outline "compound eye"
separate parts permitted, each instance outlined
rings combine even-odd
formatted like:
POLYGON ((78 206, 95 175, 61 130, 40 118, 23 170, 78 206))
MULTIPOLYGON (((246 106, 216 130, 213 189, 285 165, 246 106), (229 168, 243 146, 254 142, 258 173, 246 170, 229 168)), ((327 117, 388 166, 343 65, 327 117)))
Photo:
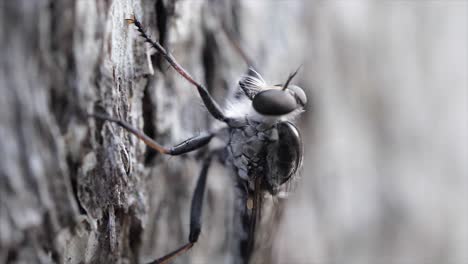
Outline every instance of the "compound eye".
POLYGON ((289 85, 287 89, 291 90, 295 95, 298 101, 298 103, 304 106, 307 104, 307 97, 303 89, 296 85, 289 85))
POLYGON ((261 114, 266 115, 282 115, 287 114, 293 111, 297 108, 297 104, 296 100, 293 95, 289 92, 281 90, 275 89, 270 89, 258 93, 253 100, 253 106, 256 111, 261 114))

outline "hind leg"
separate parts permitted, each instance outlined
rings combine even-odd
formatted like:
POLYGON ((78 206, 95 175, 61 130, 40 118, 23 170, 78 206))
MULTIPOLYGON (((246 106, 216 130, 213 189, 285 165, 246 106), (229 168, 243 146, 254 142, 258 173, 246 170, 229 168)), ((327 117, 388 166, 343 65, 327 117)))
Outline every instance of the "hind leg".
POLYGON ((209 167, 211 163, 212 156, 208 156, 204 161, 192 198, 190 218, 190 231, 188 239, 188 243, 160 258, 148 263, 149 264, 160 264, 167 263, 192 248, 198 240, 201 230, 202 223, 201 220, 203 205, 203 201, 209 167))

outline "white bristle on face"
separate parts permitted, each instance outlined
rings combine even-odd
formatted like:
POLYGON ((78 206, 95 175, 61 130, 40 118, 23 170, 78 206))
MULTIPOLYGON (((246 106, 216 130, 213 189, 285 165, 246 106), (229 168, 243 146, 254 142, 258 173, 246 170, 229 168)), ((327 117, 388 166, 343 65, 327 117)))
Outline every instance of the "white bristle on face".
POLYGON ((238 82, 242 82, 248 89, 257 90, 259 91, 266 87, 267 87, 267 85, 265 81, 260 74, 253 69, 254 68, 249 68, 249 70, 252 75, 247 74, 241 77, 240 81, 238 82))

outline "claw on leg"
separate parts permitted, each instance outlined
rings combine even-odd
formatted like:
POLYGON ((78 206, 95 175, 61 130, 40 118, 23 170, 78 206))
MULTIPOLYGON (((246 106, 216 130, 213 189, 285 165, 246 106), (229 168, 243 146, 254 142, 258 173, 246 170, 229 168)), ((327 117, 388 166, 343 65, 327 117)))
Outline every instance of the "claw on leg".
POLYGON ((135 22, 135 17, 133 14, 131 18, 126 18, 125 20, 130 26, 130 24, 134 24, 135 22))

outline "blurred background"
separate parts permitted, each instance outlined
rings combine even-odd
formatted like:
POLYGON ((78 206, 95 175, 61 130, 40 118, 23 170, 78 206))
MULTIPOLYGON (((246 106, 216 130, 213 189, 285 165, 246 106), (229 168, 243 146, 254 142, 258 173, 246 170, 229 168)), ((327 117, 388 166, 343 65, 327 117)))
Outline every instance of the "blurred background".
POLYGON ((335 2, 310 2, 305 9, 310 11, 304 14, 306 27, 302 34, 307 35, 304 56, 306 60, 303 76, 304 87, 309 88, 313 103, 305 120, 306 155, 301 183, 288 205, 275 247, 278 263, 468 263, 467 158, 467 1, 386 1, 378 3, 354 1, 335 2), (298 245, 303 245, 303 250, 297 250, 298 245))
MULTIPOLYGON (((82 113, 103 110, 138 127, 165 145, 174 144, 211 127, 215 122, 207 114, 195 90, 138 38, 136 30, 123 21, 134 13, 147 28, 149 34, 162 43, 194 77, 204 83, 222 105, 247 67, 231 41, 237 42, 253 61, 257 69, 270 84, 280 83, 301 64, 302 68, 295 81, 308 93, 309 103, 305 113, 297 120, 304 142, 304 167, 292 181, 287 198, 265 197, 265 206, 252 263, 345 264, 383 263, 394 264, 468 264, 468 199, 467 48, 468 2, 463 0, 433 1, 309 1, 291 0, 259 1, 69 0, 1 1, 0 132, 0 263, 141 263, 161 256, 186 242, 189 231, 190 198, 200 166, 196 155, 169 158, 154 153, 119 127, 85 118, 82 113)), ((177 259, 174 263, 238 263, 232 216, 233 201, 232 174, 219 163, 210 172, 200 241, 190 253, 177 259)))

